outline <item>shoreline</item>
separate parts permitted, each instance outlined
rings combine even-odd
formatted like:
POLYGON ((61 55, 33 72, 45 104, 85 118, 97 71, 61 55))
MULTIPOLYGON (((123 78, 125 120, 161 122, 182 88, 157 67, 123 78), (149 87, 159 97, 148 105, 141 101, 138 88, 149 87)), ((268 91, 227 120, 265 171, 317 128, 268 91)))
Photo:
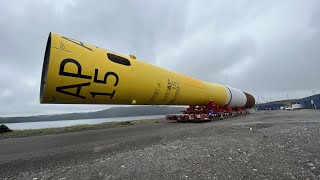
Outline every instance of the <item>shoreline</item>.
POLYGON ((96 124, 82 124, 63 127, 51 128, 31 129, 17 130, 13 130, 10 132, 4 133, 0 133, 0 139, 7 139, 24 137, 33 136, 45 135, 54 134, 68 133, 73 132, 77 132, 91 130, 105 129, 109 128, 122 127, 132 126, 140 124, 155 123, 159 123, 159 121, 163 121, 165 119, 161 118, 157 118, 159 119, 147 119, 126 121, 114 122, 107 122, 96 124))

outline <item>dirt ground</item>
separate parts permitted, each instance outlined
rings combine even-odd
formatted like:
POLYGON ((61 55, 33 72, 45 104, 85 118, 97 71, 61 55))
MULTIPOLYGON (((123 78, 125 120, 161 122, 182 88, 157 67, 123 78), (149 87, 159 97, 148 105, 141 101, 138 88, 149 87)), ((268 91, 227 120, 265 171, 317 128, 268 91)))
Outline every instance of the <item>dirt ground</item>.
POLYGON ((265 111, 255 112, 247 116, 206 123, 179 123, 162 120, 156 123, 143 123, 132 126, 117 127, 59 134, 40 135, 36 136, 0 139, 0 179, 193 179, 320 179, 320 111, 310 110, 299 110, 295 111, 265 111))

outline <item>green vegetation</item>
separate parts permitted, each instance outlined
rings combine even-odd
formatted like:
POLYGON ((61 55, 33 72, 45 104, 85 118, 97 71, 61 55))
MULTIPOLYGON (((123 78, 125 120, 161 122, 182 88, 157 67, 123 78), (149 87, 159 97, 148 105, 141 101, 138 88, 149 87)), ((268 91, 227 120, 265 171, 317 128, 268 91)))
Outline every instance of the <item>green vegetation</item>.
POLYGON ((0 117, 0 123, 10 123, 31 122, 51 121, 66 120, 90 119, 101 118, 124 117, 143 116, 158 115, 175 114, 180 113, 181 110, 185 109, 185 107, 181 107, 159 106, 134 106, 132 107, 114 107, 107 109, 99 111, 92 112, 78 113, 58 114, 52 115, 41 115, 37 116, 19 117, 0 117))
POLYGON ((93 125, 85 124, 77 125, 59 128, 52 128, 36 129, 18 130, 14 130, 10 132, 2 133, 0 133, 0 139, 7 138, 21 137, 30 136, 42 135, 51 134, 57 134, 62 133, 75 132, 89 130, 102 129, 116 127, 132 126, 133 125, 149 123, 159 123, 160 119, 150 119, 148 120, 138 120, 134 121, 114 122, 107 122, 99 124, 91 124, 93 125))
POLYGON ((0 124, 0 133, 5 133, 13 131, 6 126, 2 124, 1 126, 0 124))

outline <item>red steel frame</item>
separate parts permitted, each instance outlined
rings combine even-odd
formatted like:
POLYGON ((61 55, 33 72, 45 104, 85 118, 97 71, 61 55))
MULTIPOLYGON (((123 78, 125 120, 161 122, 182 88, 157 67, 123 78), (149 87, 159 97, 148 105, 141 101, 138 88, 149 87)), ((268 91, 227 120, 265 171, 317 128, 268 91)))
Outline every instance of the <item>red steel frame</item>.
POLYGON ((170 115, 166 115, 166 119, 169 120, 174 120, 184 122, 191 121, 198 122, 211 121, 224 119, 232 117, 239 115, 246 115, 247 112, 245 108, 241 108, 237 107, 233 108, 228 107, 227 105, 220 107, 217 104, 216 106, 212 100, 205 105, 199 106, 191 106, 191 105, 185 110, 181 111, 181 114, 177 115, 177 114, 170 115), (210 110, 213 110, 213 114, 211 116, 210 114, 210 110))

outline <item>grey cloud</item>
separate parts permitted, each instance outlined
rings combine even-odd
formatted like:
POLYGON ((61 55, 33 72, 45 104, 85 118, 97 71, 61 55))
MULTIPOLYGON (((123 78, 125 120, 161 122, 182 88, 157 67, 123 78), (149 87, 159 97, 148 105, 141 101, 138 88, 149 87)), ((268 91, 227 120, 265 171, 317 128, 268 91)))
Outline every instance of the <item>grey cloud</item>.
POLYGON ((307 1, 267 1, 263 2, 241 1, 146 1, 142 0, 134 1, 76 1, 68 0, 62 1, 40 0, 18 2, 10 1, 0 1, 0 8, 0 115, 14 115, 86 111, 106 108, 111 106, 53 105, 40 105, 38 101, 40 78, 45 45, 48 34, 51 31, 124 54, 132 53, 144 61, 207 81, 227 84, 256 95, 262 95, 267 99, 284 99, 288 93, 290 97, 302 97, 311 94, 313 89, 320 94, 320 86, 317 77, 318 68, 320 64, 319 58, 320 26, 319 18, 320 12, 320 2, 311 0, 307 1))

